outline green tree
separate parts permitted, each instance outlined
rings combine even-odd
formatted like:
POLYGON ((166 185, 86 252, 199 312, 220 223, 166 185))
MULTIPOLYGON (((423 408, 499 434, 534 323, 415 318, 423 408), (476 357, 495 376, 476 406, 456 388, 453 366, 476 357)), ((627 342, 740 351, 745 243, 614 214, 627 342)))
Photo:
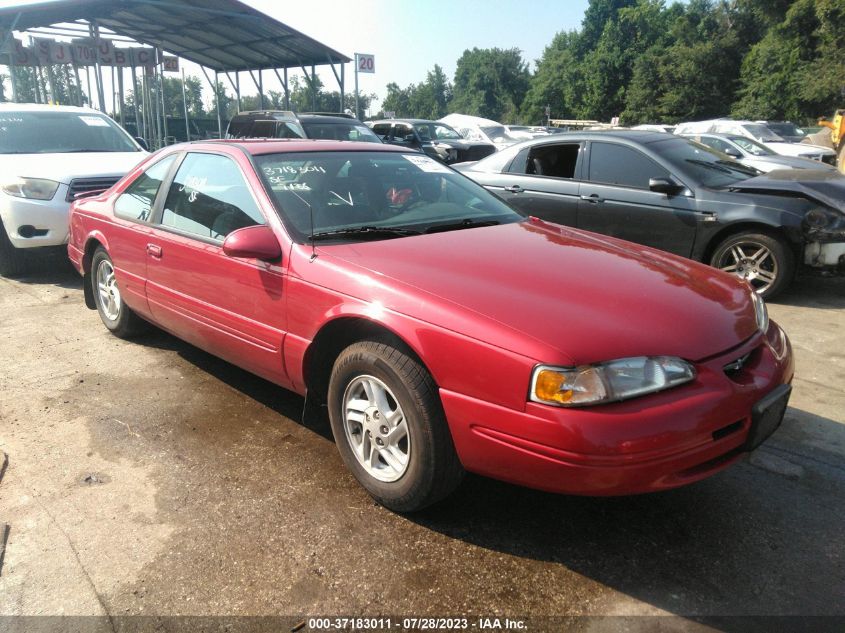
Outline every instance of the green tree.
POLYGON ((411 92, 414 88, 413 84, 404 89, 400 88, 394 81, 386 85, 387 92, 385 98, 382 103, 382 112, 394 112, 396 117, 402 118, 406 118, 415 116, 411 108, 411 92))
POLYGON ((541 124, 545 119, 545 107, 549 106, 552 118, 574 118, 576 105, 580 100, 584 79, 582 69, 578 60, 580 33, 575 31, 557 33, 552 42, 545 48, 541 57, 536 63, 536 71, 530 81, 530 86, 521 107, 521 119, 530 124, 541 124))
POLYGON ((762 40, 753 47, 743 62, 739 95, 732 112, 739 117, 801 119, 827 113, 833 109, 841 99, 840 90, 843 84, 843 36, 841 32, 845 11, 842 2, 823 0, 798 0, 791 5, 783 21, 770 29, 762 40))
POLYGON ((518 118, 518 113, 529 87, 530 73, 519 49, 474 49, 465 51, 457 63, 451 109, 457 112, 474 115, 505 122, 515 122, 518 118))

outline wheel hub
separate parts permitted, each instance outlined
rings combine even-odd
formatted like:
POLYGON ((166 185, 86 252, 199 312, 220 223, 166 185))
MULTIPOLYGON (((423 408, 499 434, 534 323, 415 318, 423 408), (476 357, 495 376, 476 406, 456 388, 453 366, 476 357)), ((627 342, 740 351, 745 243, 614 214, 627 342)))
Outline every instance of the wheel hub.
POLYGON ((406 471, 410 457, 410 438, 403 412, 391 390, 380 380, 374 377, 365 375, 354 379, 347 387, 344 394, 344 427, 347 440, 357 460, 370 475, 381 481, 389 482, 398 480, 406 471))

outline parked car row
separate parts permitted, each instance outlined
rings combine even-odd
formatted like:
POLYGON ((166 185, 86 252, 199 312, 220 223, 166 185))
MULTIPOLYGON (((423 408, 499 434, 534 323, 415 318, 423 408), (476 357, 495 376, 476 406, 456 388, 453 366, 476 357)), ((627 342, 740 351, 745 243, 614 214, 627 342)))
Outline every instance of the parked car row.
MULTIPOLYGON (((73 125, 114 130, 114 155, 127 148, 142 161, 114 185, 103 182, 71 196, 72 184, 8 167, 18 178, 2 189, 2 218, 13 217, 20 234, 22 212, 7 213, 8 199, 52 201, 61 187, 69 257, 84 279, 85 303, 117 337, 134 337, 152 324, 327 408, 338 450, 354 476, 379 502, 398 511, 416 511, 448 495, 468 471, 550 491, 597 495, 629 494, 677 487, 710 476, 757 447, 779 426, 788 402, 794 368, 788 338, 767 316, 764 299, 785 289, 800 266, 841 273, 845 266, 845 184, 835 170, 774 170, 767 175, 701 143, 663 132, 637 131, 578 132, 542 136, 503 148, 451 138, 448 123, 414 120, 378 121, 370 128, 348 116, 270 111, 245 113, 231 120, 227 140, 171 146, 148 156, 106 116, 70 107, 73 125), (480 161, 460 162, 470 150, 487 153, 480 161)), ((33 152, 19 115, 3 112, 0 139, 7 151, 33 152)), ((83 134, 72 151, 103 150, 83 134)))

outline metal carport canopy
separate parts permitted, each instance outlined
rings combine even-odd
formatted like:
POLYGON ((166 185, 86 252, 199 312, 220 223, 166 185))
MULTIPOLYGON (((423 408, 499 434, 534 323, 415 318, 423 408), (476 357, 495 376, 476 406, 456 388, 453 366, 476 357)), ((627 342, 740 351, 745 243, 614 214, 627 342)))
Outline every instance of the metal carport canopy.
POLYGON ((218 72, 302 67, 350 62, 351 59, 263 13, 235 0, 56 0, 34 4, 0 9, 0 30, 24 31, 28 29, 85 20, 142 43, 157 47, 218 72))

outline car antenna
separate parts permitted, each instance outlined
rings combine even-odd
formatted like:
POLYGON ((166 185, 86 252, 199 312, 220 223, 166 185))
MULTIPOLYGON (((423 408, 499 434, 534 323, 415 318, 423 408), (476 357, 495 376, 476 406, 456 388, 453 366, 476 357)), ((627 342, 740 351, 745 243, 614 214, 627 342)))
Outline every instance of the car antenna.
POLYGON ((316 259, 317 255, 315 247, 314 234, 314 214, 312 205, 308 202, 294 190, 290 190, 302 203, 306 205, 309 211, 310 223, 310 240, 312 251, 309 261, 312 262, 316 259))

